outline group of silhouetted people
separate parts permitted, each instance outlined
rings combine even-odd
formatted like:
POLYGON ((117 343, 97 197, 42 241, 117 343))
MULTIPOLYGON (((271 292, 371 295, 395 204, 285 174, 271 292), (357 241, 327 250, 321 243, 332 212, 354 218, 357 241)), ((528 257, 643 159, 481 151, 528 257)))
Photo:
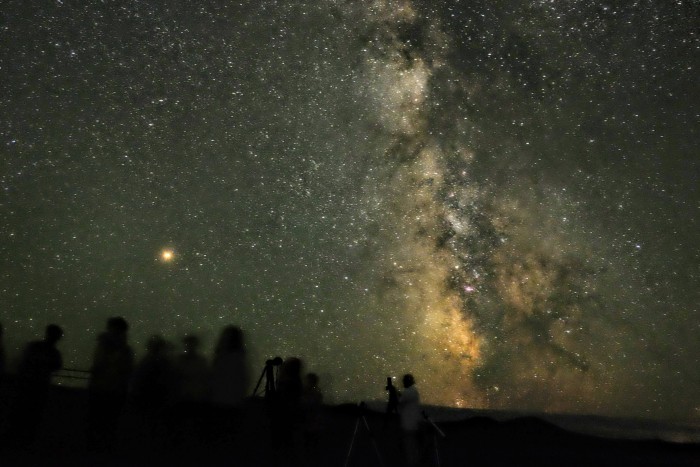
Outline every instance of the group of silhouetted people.
MULTIPOLYGON (((211 363, 200 351, 200 340, 194 335, 184 336, 182 353, 175 354, 173 345, 157 334, 146 342, 146 354, 137 362, 128 340, 129 325, 123 317, 108 318, 106 329, 98 337, 89 374, 86 426, 87 447, 98 450, 109 449, 118 437, 120 422, 126 410, 136 418, 140 436, 152 444, 167 439, 179 442, 197 439, 210 441, 218 436, 234 437, 250 387, 243 331, 235 325, 224 328, 216 345, 211 363)), ((16 392, 8 418, 6 438, 13 446, 30 446, 36 437, 46 408, 52 375, 64 366, 57 345, 64 332, 58 325, 47 325, 44 339, 30 342, 21 355, 15 381, 16 392)), ((270 430, 272 443, 284 447, 299 433, 303 433, 306 445, 313 446, 321 429, 321 409, 323 398, 318 386, 318 376, 313 373, 306 375, 306 385, 302 380, 302 362, 297 358, 288 358, 279 367, 274 400, 270 400, 270 430)), ((0 375, 5 374, 5 357, 0 326, 0 375)))
MULTIPOLYGON (((98 336, 89 375, 86 426, 86 446, 95 451, 111 450, 118 439, 121 420, 127 411, 132 418, 130 429, 139 429, 138 437, 150 447, 171 443, 179 445, 189 442, 214 443, 234 439, 240 429, 250 383, 243 333, 237 325, 223 328, 210 362, 200 351, 200 340, 194 335, 184 336, 182 351, 176 355, 172 344, 156 334, 146 342, 146 354, 137 362, 128 340, 129 325, 123 317, 108 318, 105 331, 98 336)), ((295 357, 284 360, 278 358, 273 362, 278 368, 273 384, 266 387, 269 439, 280 462, 296 464, 318 450, 324 427, 323 412, 323 395, 319 388, 319 377, 314 373, 303 374, 303 362, 295 357)), ((46 408, 52 376, 64 366, 57 344, 64 334, 60 326, 52 324, 46 327, 44 339, 31 342, 25 347, 20 359, 15 380, 16 393, 9 414, 5 441, 17 447, 30 447, 35 439, 46 408)), ((407 465, 413 464, 417 458, 417 435, 420 418, 420 400, 413 377, 409 374, 403 377, 404 389, 400 395, 395 389, 389 405, 397 409, 403 434, 402 441, 407 465)), ((0 379, 6 374, 6 362, 0 325, 0 379)), ((274 374, 272 368, 265 367, 269 377, 274 374)))
POLYGON ((89 401, 88 410, 88 445, 98 449, 108 447, 114 441, 120 418, 128 405, 138 419, 142 437, 152 443, 172 436, 179 440, 212 435, 212 431, 232 431, 246 396, 249 381, 242 329, 235 326, 224 327, 216 347, 211 364, 199 350, 200 342, 196 336, 188 335, 183 338, 183 351, 178 355, 173 355, 173 345, 158 335, 153 336, 146 342, 146 353, 137 364, 127 338, 128 324, 121 316, 108 319, 106 331, 99 335, 88 386, 89 401), (183 431, 179 425, 187 425, 188 432, 183 431))

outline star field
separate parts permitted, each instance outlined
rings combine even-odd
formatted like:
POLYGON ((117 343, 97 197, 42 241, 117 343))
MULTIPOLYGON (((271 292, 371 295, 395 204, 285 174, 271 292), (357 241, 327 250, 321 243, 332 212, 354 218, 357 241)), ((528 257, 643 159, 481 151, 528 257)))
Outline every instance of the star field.
POLYGON ((122 315, 131 323, 130 340, 140 352, 149 335, 157 332, 174 341, 192 331, 211 348, 224 324, 238 324, 245 330, 252 372, 274 355, 299 356, 319 375, 329 401, 384 399, 384 377, 413 372, 426 402, 454 406, 696 419, 700 416, 698 194, 698 6, 696 2, 456 1, 441 3, 401 0, 365 2, 81 2, 65 0, 38 6, 10 0, 0 16, 0 148, 0 315, 10 356, 51 322, 61 323, 67 333, 60 346, 68 367, 87 368, 96 336, 109 316, 122 315))

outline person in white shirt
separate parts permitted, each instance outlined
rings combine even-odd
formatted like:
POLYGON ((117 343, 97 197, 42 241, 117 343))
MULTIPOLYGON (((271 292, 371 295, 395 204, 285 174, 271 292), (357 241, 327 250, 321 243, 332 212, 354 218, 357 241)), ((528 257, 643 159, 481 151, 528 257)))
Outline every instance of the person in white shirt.
POLYGON ((399 408, 400 424, 402 431, 402 442, 406 463, 409 466, 417 465, 419 460, 419 423, 421 418, 420 397, 413 375, 407 374, 403 376, 403 384, 404 388, 399 397, 399 408))

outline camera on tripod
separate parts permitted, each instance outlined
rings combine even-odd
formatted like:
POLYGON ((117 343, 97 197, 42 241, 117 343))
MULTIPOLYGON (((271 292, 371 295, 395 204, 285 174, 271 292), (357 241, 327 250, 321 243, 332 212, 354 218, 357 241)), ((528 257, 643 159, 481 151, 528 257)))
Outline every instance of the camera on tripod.
POLYGON ((277 383, 279 368, 283 362, 283 358, 277 356, 272 359, 267 360, 253 392, 254 397, 262 394, 266 400, 271 400, 276 395, 277 389, 277 383), (265 380, 265 383, 261 390, 263 379, 265 380))

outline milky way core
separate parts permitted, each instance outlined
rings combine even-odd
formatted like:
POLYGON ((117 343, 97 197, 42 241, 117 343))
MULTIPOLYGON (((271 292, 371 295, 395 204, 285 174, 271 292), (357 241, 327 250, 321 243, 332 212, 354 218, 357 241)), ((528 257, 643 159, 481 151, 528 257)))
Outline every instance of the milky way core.
POLYGON ((159 332, 176 343, 186 333, 198 334, 210 352, 223 325, 238 324, 245 332, 252 373, 272 356, 299 356, 317 374, 330 402, 383 399, 385 376, 414 373, 425 402, 447 406, 689 419, 700 418, 700 255, 697 245, 699 160, 697 2, 508 1, 430 2, 404 0, 285 2, 55 2, 38 7, 10 0, 1 15, 0 92, 2 163, 0 174, 0 313, 10 356, 54 321, 66 329, 61 347, 67 367, 88 368, 95 339, 109 316, 122 315, 130 322, 130 341, 140 353, 149 335, 159 332))

